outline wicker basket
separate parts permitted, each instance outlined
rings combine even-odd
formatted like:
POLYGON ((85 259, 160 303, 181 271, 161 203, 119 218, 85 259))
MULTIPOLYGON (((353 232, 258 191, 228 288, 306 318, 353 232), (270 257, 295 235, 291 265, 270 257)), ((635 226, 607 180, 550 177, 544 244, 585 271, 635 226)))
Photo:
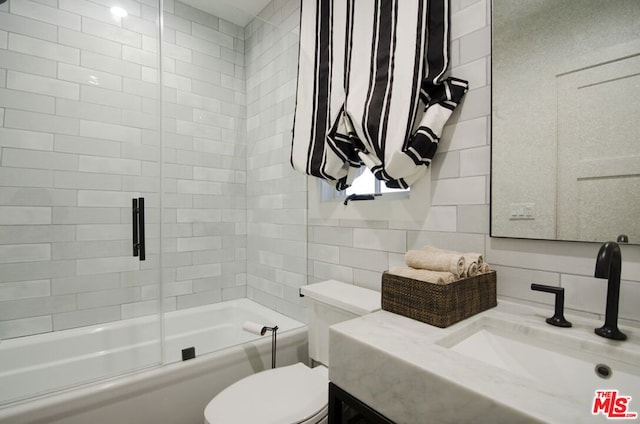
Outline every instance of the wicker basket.
POLYGON ((439 285, 395 275, 384 272, 382 278, 382 309, 442 328, 446 327, 497 305, 496 294, 496 271, 491 272, 460 280, 444 285, 439 285))

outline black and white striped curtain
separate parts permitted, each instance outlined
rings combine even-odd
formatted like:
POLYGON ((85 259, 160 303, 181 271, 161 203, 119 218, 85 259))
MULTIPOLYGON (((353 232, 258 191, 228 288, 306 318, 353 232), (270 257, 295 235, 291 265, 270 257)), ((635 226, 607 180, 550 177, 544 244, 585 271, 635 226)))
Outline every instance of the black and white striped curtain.
POLYGON ((389 187, 406 188, 423 176, 435 153, 444 125, 467 90, 467 82, 444 75, 448 65, 449 29, 448 0, 301 0, 300 48, 296 105, 291 156, 292 166, 297 170, 326 180, 340 189, 348 187, 364 165, 389 187))

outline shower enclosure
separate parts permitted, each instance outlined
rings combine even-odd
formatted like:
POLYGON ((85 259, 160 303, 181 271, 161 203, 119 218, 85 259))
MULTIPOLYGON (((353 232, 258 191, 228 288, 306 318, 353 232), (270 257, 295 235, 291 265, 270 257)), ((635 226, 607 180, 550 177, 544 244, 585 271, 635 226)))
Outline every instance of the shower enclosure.
MULTIPOLYGON (((168 362, 163 349, 163 313, 247 297, 296 319, 304 319, 297 289, 307 281, 306 236, 306 178, 290 169, 288 159, 294 104, 298 46, 298 0, 270 2, 252 16, 219 0, 212 6, 225 8, 206 11, 176 0, 10 0, 0 5, 0 343, 37 337, 55 337, 67 330, 91 326, 100 334, 100 324, 147 316, 146 324, 129 328, 126 336, 133 346, 138 339, 152 340, 123 367, 105 363, 106 375, 79 375, 78 384, 168 362)), ((17 399, 0 399, 1 405, 17 399)), ((2 364, 9 371, 13 364, 2 364)))

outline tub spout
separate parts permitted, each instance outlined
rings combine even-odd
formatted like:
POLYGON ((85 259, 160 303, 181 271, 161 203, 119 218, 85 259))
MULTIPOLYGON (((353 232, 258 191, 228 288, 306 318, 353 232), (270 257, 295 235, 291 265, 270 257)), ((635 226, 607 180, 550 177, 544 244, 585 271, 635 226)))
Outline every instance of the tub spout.
POLYGON ((595 329, 595 333, 603 337, 618 340, 626 340, 627 336, 619 330, 617 325, 619 305, 621 266, 621 252, 619 246, 616 242, 610 241, 603 244, 600 249, 597 256, 594 277, 599 278, 608 279, 607 294, 605 316, 605 322, 603 326, 595 329))

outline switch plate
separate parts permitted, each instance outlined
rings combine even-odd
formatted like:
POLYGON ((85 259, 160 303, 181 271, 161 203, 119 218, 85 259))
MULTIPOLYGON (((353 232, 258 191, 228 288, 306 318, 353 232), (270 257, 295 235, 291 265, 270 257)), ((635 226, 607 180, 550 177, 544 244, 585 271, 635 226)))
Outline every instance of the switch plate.
POLYGON ((536 204, 530 202, 528 203, 511 203, 509 206, 509 212, 510 220, 531 220, 535 219, 536 213, 536 204))

